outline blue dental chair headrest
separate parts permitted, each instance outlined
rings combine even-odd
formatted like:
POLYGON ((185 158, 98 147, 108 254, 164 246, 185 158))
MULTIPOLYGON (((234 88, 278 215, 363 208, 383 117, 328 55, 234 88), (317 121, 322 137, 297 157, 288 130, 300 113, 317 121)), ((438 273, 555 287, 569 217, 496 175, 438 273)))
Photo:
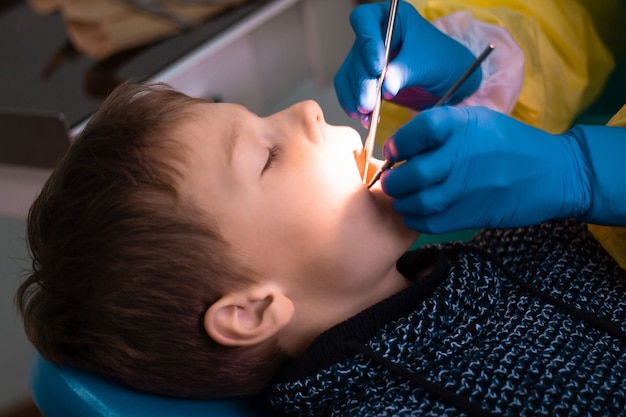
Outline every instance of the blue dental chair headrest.
POLYGON ((45 417, 137 417, 141 416, 160 417, 267 417, 272 416, 266 405, 254 399, 208 400, 188 400, 159 396, 132 390, 95 375, 72 368, 56 365, 43 358, 39 353, 35 352, 30 365, 29 380, 30 391, 34 402, 45 417))

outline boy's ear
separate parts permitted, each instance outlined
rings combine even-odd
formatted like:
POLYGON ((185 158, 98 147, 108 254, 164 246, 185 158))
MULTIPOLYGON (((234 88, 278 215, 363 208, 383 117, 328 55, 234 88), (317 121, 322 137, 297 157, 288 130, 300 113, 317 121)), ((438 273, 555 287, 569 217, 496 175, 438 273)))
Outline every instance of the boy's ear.
POLYGON ((231 346, 251 346, 262 342, 275 335, 289 323, 294 313, 294 306, 291 300, 284 295, 280 290, 269 284, 253 285, 253 286, 224 296, 209 307, 204 316, 204 326, 209 336, 222 345, 231 346))

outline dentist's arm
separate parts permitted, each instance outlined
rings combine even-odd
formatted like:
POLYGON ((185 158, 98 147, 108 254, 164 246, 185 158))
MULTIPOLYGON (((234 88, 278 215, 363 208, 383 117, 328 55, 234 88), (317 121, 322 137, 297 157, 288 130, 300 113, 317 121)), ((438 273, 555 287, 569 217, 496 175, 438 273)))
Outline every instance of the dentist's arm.
POLYGON ((384 191, 394 198, 394 208, 402 215, 407 226, 425 233, 440 233, 469 228, 496 227, 512 227, 532 224, 551 219, 574 217, 597 224, 626 225, 626 129, 602 126, 576 126, 564 134, 552 135, 502 114, 480 107, 442 107, 424 111, 401 128, 385 144, 385 157, 393 162, 405 161, 383 175, 381 180, 384 191))

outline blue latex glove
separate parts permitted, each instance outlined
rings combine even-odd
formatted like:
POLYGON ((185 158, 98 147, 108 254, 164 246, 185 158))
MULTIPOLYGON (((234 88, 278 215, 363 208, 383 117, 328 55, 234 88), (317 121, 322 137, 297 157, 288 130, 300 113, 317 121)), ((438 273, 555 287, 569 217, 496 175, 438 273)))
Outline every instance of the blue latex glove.
MULTIPOLYGON (((441 32, 426 20, 408 3, 401 1, 398 6, 389 64, 382 90, 384 98, 417 110, 430 107, 437 102, 472 64, 475 58, 467 48, 441 32)), ((389 10, 389 1, 358 6, 351 13, 350 20, 356 39, 345 60, 335 76, 334 83, 339 102, 349 116, 363 120, 366 127, 368 123, 368 117, 374 107, 377 78, 383 72, 385 50, 384 41, 389 10)), ((459 102, 478 88, 482 75, 478 68, 463 84, 447 103, 452 104, 459 102)))
POLYGON ((385 157, 392 162, 405 161, 382 175, 382 189, 393 198, 394 208, 402 215, 407 226, 418 231, 434 234, 471 228, 525 226, 551 219, 574 217, 600 224, 625 225, 626 218, 626 129, 601 126, 577 126, 562 135, 553 135, 520 122, 510 117, 482 107, 443 107, 423 111, 396 132, 386 143, 384 149, 385 157))

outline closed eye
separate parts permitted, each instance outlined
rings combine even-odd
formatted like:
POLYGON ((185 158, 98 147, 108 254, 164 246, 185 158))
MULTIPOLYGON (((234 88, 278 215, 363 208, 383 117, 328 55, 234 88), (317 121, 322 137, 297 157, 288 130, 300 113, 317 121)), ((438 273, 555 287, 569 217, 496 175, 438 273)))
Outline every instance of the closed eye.
POLYGON ((266 172, 268 169, 272 167, 277 157, 279 150, 278 145, 274 145, 268 148, 268 158, 264 167, 263 166, 262 174, 266 172))

